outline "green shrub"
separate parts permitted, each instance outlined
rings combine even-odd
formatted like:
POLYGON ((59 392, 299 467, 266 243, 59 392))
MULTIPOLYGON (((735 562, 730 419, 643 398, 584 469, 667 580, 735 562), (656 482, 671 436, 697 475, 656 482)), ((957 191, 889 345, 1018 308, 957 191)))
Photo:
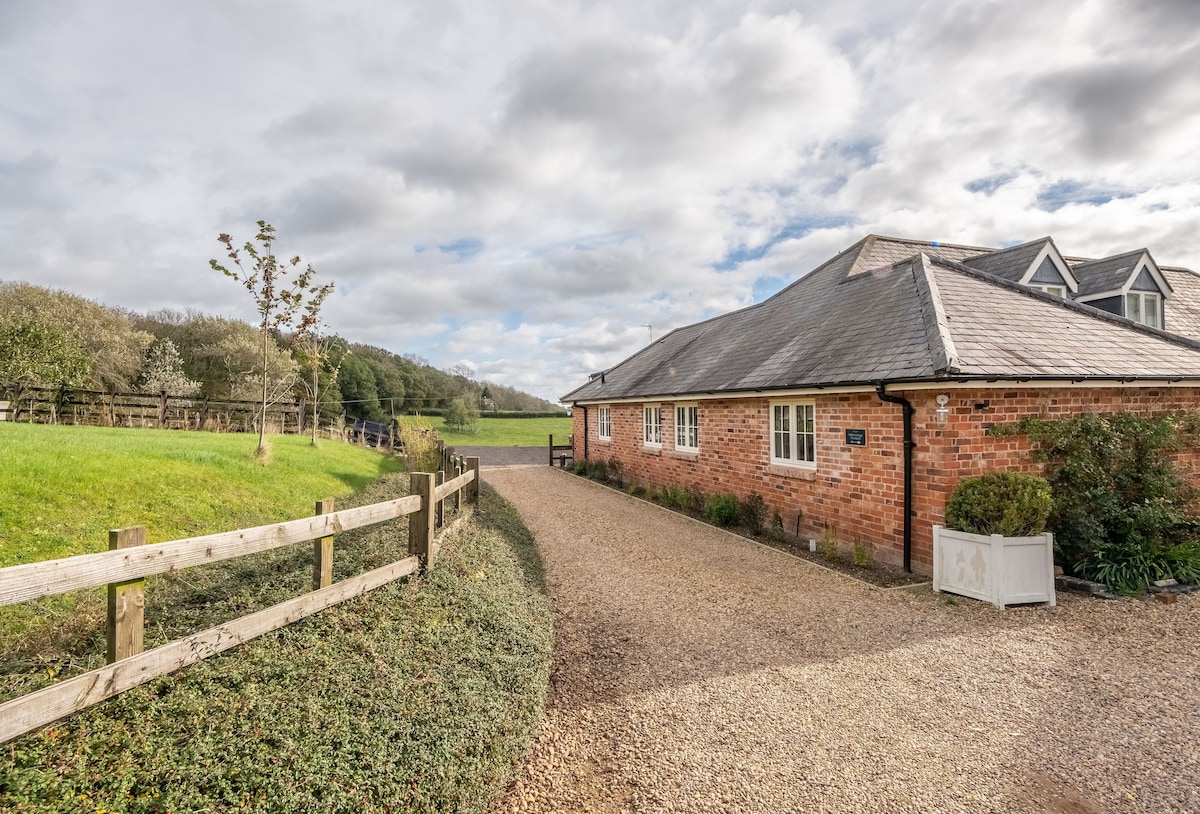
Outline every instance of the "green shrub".
POLYGON ((1053 506, 1047 525, 1055 535, 1055 561, 1072 574, 1079 564, 1094 560, 1092 553, 1111 545, 1130 545, 1129 557, 1136 559, 1139 551, 1164 550, 1193 538, 1196 490, 1186 483, 1169 453, 1197 443, 1199 421, 1194 413, 1174 413, 1153 418, 1120 411, 1112 414, 1085 413, 1063 420, 1027 419, 1016 424, 993 427, 988 433, 997 436, 1024 434, 1030 438, 1034 459, 1046 465, 1045 473, 1053 494, 1053 506))
POLYGON ((833 560, 837 558, 839 553, 839 541, 835 530, 831 527, 827 527, 822 534, 822 539, 819 548, 821 555, 827 560, 833 560))
POLYGON ((869 564, 871 556, 871 548, 869 543, 862 541, 856 541, 852 550, 852 560, 854 564, 861 567, 865 567, 869 564))
POLYGON ((1125 595, 1139 595, 1145 593, 1149 584, 1154 580, 1175 579, 1180 582, 1195 583, 1200 577, 1200 545, 1189 543, 1166 545, 1141 541, 1127 541, 1120 543, 1106 542, 1093 548, 1086 558, 1075 565, 1075 571, 1086 578, 1105 583, 1112 592, 1125 595))
POLYGON ((763 532, 766 519, 766 506, 762 497, 756 493, 752 493, 741 503, 740 512, 740 519, 742 524, 748 531, 757 536, 763 532))
POLYGON ((786 539, 786 533, 784 529, 783 519, 780 512, 777 508, 772 514, 770 535, 772 540, 780 543, 786 539))
POLYGON ((607 463, 607 473, 608 479, 612 481, 618 488, 624 487, 624 469, 623 462, 617 458, 612 458, 607 463))
POLYGON ((1052 498, 1049 484, 1044 478, 1019 472, 995 472, 964 479, 951 494, 946 504, 945 517, 948 526, 957 530, 983 535, 998 534, 1011 537, 1032 536, 1043 532, 1052 507, 1052 498))
POLYGON ((670 484, 664 485, 661 489, 661 502, 666 506, 683 511, 687 511, 693 509, 693 494, 686 488, 679 485, 670 484))
POLYGON ((737 497, 732 494, 719 494, 708 499, 703 506, 703 513, 706 520, 716 526, 727 527, 737 522, 739 510, 737 497))

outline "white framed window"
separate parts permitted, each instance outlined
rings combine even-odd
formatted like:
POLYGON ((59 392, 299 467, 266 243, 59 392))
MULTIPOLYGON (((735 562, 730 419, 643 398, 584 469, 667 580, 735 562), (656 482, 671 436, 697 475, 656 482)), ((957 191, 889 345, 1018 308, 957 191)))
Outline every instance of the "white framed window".
POLYGON ((772 463, 791 466, 815 467, 815 404, 810 402, 771 403, 770 439, 772 463))
POLYGON ((1154 328, 1161 328, 1160 319, 1160 294, 1153 292, 1130 291, 1125 296, 1125 316, 1132 320, 1154 328))
POLYGON ((644 445, 650 447, 662 447, 661 418, 662 415, 660 406, 644 406, 644 432, 643 437, 644 445))
POLYGON ((698 413, 698 405, 692 404, 690 405, 677 405, 675 409, 675 448, 682 451, 699 452, 698 413))
POLYGON ((598 437, 603 440, 611 440, 612 436, 611 411, 609 406, 600 406, 597 410, 597 429, 598 437))
POLYGON ((1066 295, 1066 287, 1059 285, 1035 284, 1031 284, 1029 287, 1035 290, 1038 290, 1056 297, 1065 299, 1066 295))

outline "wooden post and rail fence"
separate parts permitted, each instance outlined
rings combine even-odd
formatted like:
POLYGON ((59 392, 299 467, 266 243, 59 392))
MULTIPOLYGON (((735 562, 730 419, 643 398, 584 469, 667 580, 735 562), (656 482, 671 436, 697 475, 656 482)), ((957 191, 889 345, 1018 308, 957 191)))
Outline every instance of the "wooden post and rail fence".
POLYGON ((549 465, 553 468, 557 456, 560 468, 566 468, 568 461, 573 464, 574 460, 573 436, 568 436, 568 442, 564 445, 556 445, 554 442, 554 434, 549 434, 549 465), (559 453, 556 457, 556 452, 559 453))
POLYGON ((0 607, 67 592, 108 585, 107 665, 0 704, 0 744, 149 681, 214 655, 415 572, 434 568, 440 543, 437 537, 444 501, 453 500, 456 508, 462 505, 463 492, 471 506, 479 500, 479 459, 457 456, 450 450, 443 455, 448 468, 439 473, 412 473, 408 497, 335 512, 332 500, 317 501, 315 516, 258 527, 146 545, 144 526, 110 531, 110 551, 0 568, 0 607), (144 578, 309 541, 313 542, 313 590, 298 597, 144 652, 144 578), (334 534, 408 516, 409 556, 382 567, 333 583, 334 534))

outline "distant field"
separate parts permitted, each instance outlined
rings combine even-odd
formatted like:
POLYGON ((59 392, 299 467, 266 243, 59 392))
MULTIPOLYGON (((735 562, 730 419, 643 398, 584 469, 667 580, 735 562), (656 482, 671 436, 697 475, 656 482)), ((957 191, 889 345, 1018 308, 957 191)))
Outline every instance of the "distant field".
POLYGON ((428 421, 447 444, 453 446, 543 446, 548 444, 548 435, 554 434, 556 444, 564 444, 572 431, 572 421, 571 417, 553 418, 481 418, 478 424, 478 432, 473 434, 458 433, 447 430, 441 417, 430 417, 421 419, 428 421))
POLYGON ((384 474, 401 468, 396 460, 361 447, 326 440, 314 449, 306 437, 272 436, 270 462, 265 465, 250 458, 257 440, 251 435, 0 423, 0 566, 105 550, 108 529, 137 525, 146 525, 148 543, 282 521, 312 514, 314 500, 350 494, 384 474))

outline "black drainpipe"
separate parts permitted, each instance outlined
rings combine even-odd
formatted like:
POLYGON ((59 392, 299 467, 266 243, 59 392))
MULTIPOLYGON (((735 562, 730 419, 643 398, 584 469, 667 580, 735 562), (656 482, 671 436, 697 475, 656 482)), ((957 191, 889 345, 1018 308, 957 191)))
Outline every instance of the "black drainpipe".
POLYGON ((905 571, 911 573, 912 536, 913 450, 916 445, 913 439, 912 420, 915 410, 912 404, 905 398, 890 394, 885 391, 886 383, 880 382, 876 384, 876 393, 882 401, 899 404, 903 407, 904 488, 903 505, 904 519, 903 542, 903 566, 905 571))
POLYGON ((584 462, 588 460, 588 439, 589 435, 588 418, 588 409, 586 405, 582 405, 574 404, 573 406, 583 410, 583 430, 584 428, 583 458, 584 462))

